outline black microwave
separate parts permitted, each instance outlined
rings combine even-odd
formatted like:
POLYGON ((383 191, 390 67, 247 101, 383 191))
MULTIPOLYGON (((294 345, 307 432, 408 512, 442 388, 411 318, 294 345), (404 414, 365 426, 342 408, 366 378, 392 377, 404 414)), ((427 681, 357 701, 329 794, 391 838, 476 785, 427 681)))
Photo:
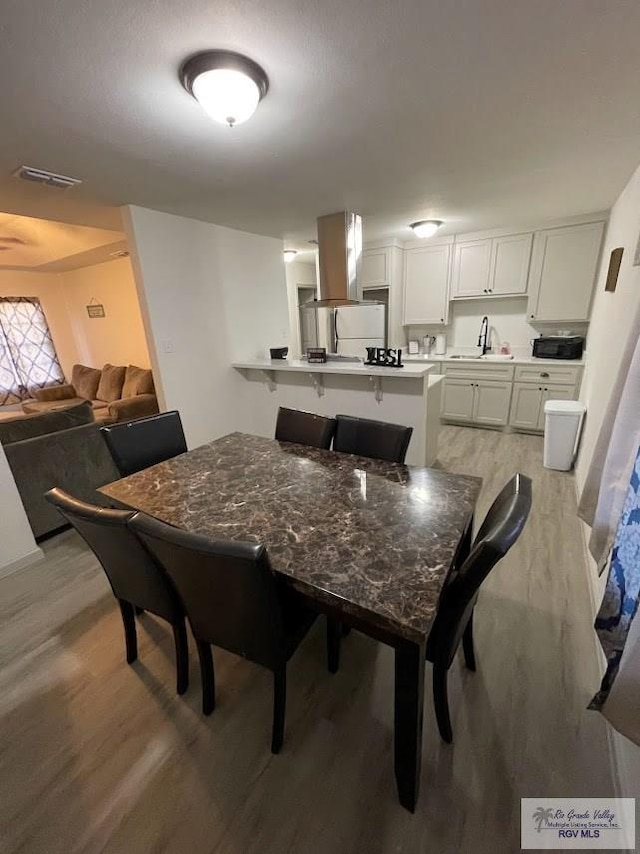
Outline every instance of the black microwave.
POLYGON ((541 336, 533 340, 533 357, 551 359, 560 359, 569 360, 582 358, 584 346, 584 336, 541 336))

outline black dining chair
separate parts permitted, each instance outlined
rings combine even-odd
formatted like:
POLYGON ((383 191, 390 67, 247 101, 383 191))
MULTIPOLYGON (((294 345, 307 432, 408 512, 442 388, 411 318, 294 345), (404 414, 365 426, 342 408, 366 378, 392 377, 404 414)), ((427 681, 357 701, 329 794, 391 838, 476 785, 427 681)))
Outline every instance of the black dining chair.
POLYGON ((184 612, 181 601, 168 577, 127 526, 128 521, 134 516, 134 512, 95 506, 76 499, 55 487, 44 496, 77 531, 97 557, 107 577, 120 608, 125 632, 126 660, 131 665, 137 658, 136 612, 147 611, 167 621, 172 626, 175 648, 177 676, 177 693, 182 694, 188 689, 188 645, 184 612))
POLYGON ((447 685, 448 672, 461 642, 467 668, 475 672, 476 666, 473 638, 473 614, 480 587, 490 572, 516 542, 526 523, 532 503, 532 483, 529 477, 517 473, 497 496, 478 531, 470 551, 459 567, 453 566, 442 589, 436 615, 427 641, 426 658, 433 663, 433 692, 437 723, 441 737, 446 743, 451 743, 453 737, 449 712, 447 685))
POLYGON ((336 429, 333 444, 334 451, 358 455, 403 464, 405 459, 413 428, 374 420, 343 415, 336 415, 336 429))
POLYGON ((275 440, 300 444, 328 450, 330 448, 336 425, 335 419, 307 412, 280 407, 278 411, 275 434, 275 440))
POLYGON ((179 411, 170 411, 118 424, 104 426, 100 428, 113 459, 120 473, 124 477, 186 452, 187 447, 179 411))
POLYGON ((230 541, 216 541, 169 526, 141 513, 129 520, 129 526, 164 568, 174 583, 182 600, 197 645, 202 679, 202 708, 205 715, 211 714, 215 706, 215 681, 212 644, 263 666, 274 673, 274 704, 271 751, 278 754, 283 743, 286 701, 286 665, 314 621, 316 614, 306 608, 295 592, 272 572, 265 547, 259 544, 230 541))

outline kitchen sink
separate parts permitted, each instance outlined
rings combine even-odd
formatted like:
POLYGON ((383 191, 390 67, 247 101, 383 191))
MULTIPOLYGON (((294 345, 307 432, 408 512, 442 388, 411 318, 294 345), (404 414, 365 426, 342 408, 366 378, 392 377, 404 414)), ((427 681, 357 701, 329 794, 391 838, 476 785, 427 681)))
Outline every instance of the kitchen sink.
POLYGON ((505 361, 512 360, 514 357, 510 354, 496 354, 470 355, 455 354, 446 356, 449 359, 482 360, 493 361, 505 361))
POLYGON ((479 357, 479 358, 490 361, 506 361, 511 360, 514 358, 512 354, 486 354, 479 357))

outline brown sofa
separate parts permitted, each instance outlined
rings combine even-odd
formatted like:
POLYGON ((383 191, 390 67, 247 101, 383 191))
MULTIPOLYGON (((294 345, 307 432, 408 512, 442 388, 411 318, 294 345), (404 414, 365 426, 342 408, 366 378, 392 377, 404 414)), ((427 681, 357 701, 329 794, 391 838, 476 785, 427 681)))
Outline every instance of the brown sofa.
POLYGON ((159 411, 151 370, 140 368, 136 366, 115 366, 107 363, 101 370, 78 364, 73 367, 71 384, 54 386, 36 390, 34 399, 23 402, 22 407, 24 413, 31 414, 40 413, 64 408, 87 401, 91 403, 96 421, 103 423, 112 423, 130 420, 155 414, 159 411))

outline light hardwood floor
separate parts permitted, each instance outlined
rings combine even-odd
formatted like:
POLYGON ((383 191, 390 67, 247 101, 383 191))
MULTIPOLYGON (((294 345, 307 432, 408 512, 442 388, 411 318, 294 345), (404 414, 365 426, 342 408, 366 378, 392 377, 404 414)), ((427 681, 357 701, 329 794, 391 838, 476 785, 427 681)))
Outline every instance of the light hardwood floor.
POLYGON ((605 719, 585 708, 597 685, 589 599, 572 476, 541 468, 541 438, 446 426, 442 432, 440 462, 444 468, 485 478, 478 519, 506 480, 518 469, 534 479, 534 510, 520 542, 490 577, 476 610, 477 674, 453 664, 450 685, 454 745, 443 745, 436 731, 428 670, 421 797, 415 816, 408 813, 397 802, 392 765, 392 651, 354 632, 344 641, 341 671, 332 678, 325 669, 323 624, 318 623, 291 663, 285 744, 279 757, 270 754, 271 674, 226 653, 216 652, 218 707, 208 720, 200 714, 200 687, 195 653, 192 648, 191 687, 183 699, 175 696, 172 640, 169 628, 145 614, 139 622, 140 660, 132 667, 125 665, 121 618, 95 560, 74 534, 68 532, 45 544, 46 560, 0 581, 0 832, 4 854, 98 854, 287 854, 392 854, 518 852, 520 796, 613 796, 605 719))

